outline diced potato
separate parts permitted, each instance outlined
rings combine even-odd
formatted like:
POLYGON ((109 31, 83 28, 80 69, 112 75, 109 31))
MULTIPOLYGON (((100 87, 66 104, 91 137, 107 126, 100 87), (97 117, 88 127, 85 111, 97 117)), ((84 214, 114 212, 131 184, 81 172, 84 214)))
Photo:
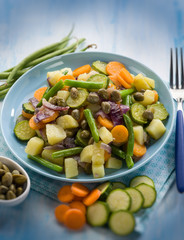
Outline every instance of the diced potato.
POLYGON ((100 165, 104 164, 104 149, 100 148, 101 142, 100 140, 98 143, 94 143, 93 146, 93 150, 92 163, 95 165, 100 165))
POLYGON ((145 144, 144 143, 144 131, 142 126, 138 125, 139 126, 135 126, 133 127, 134 135, 135 140, 141 145, 145 144))
POLYGON ((83 162, 91 163, 93 154, 93 145, 89 145, 85 147, 84 147, 80 155, 80 161, 83 162))
POLYGON ((153 104, 155 101, 155 95, 154 91, 150 90, 146 90, 144 93, 144 100, 139 102, 140 103, 145 106, 153 104))
POLYGON ((62 116, 58 118, 57 117, 56 123, 64 129, 77 128, 79 125, 77 121, 70 115, 66 115, 62 116))
POLYGON ((48 141, 49 144, 52 145, 53 145, 60 142, 66 138, 66 134, 63 128, 60 126, 56 124, 46 124, 46 133, 48 141))
POLYGON ((71 68, 64 68, 59 71, 63 74, 61 75, 73 75, 72 70, 71 68), (65 73, 67 70, 68 72, 65 74, 65 73))
POLYGON ((164 125, 161 120, 157 119, 153 119, 150 123, 148 127, 147 126, 146 130, 150 136, 156 140, 160 138, 165 132, 166 131, 166 127, 164 125))
POLYGON ((144 77, 144 79, 153 90, 155 87, 155 81, 153 79, 146 77, 144 77))
POLYGON ((62 75, 61 71, 55 71, 51 72, 48 72, 47 74, 47 78, 49 82, 51 85, 52 86, 54 86, 61 77, 63 74, 62 75))
POLYGON ((101 178, 105 176, 104 164, 103 166, 103 164, 99 165, 92 164, 92 169, 93 177, 96 178, 101 178))
POLYGON ((122 168, 122 161, 113 157, 111 157, 106 161, 105 166, 107 168, 114 169, 118 169, 122 168))
POLYGON ((26 153, 32 155, 39 155, 42 151, 44 146, 44 142, 43 139, 42 139, 38 137, 35 137, 31 138, 28 142, 26 147, 25 150, 26 153))
POLYGON ((78 165, 77 160, 76 160, 72 158, 65 158, 64 162, 65 168, 65 172, 66 178, 70 178, 78 176, 79 172, 78 171, 78 165))
POLYGON ((147 90, 147 89, 151 89, 151 87, 150 86, 144 78, 144 77, 141 73, 139 74, 138 75, 134 77, 134 85, 138 92, 139 91, 142 89, 147 90))
POLYGON ((64 99, 66 101, 69 95, 70 95, 69 91, 61 90, 57 92, 57 97, 64 99))
POLYGON ((113 141, 113 137, 110 131, 105 127, 101 127, 99 130, 99 135, 101 139, 104 143, 108 144, 113 141))
POLYGON ((65 158, 61 157, 54 159, 52 157, 52 153, 55 152, 56 152, 56 150, 50 149, 44 149, 41 154, 42 155, 42 159, 43 158, 50 161, 51 162, 58 165, 63 166, 63 159, 65 158))
POLYGON ((91 76, 97 74, 98 74, 98 72, 93 70, 91 71, 87 74, 87 73, 80 74, 78 77, 78 80, 85 81, 91 76))

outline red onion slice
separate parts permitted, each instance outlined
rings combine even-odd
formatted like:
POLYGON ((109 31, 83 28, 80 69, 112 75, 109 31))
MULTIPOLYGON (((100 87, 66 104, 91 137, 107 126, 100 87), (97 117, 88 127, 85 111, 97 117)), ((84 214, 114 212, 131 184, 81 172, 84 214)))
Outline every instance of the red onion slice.
POLYGON ((39 102, 35 97, 33 97, 29 99, 29 101, 33 106, 35 109, 36 107, 39 102))
POLYGON ((110 154, 111 154, 111 147, 109 145, 102 142, 100 146, 100 148, 104 149, 106 151, 110 154))
POLYGON ((42 105, 47 108, 52 110, 59 111, 67 110, 70 108, 68 106, 64 107, 54 105, 50 103, 45 99, 42 100, 42 105))

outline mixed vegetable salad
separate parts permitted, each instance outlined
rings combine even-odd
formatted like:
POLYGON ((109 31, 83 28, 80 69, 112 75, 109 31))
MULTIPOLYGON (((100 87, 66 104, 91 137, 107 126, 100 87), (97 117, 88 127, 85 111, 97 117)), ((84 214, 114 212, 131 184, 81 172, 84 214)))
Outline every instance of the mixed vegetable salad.
POLYGON ((34 92, 34 96, 27 102, 22 104, 22 113, 17 119, 14 131, 16 137, 22 141, 28 141, 25 150, 29 159, 31 159, 57 172, 65 172, 66 178, 70 178, 77 177, 81 168, 88 174, 93 174, 94 178, 102 178, 105 174, 105 168, 116 169, 120 169, 124 159, 128 168, 132 168, 135 162, 145 154, 151 138, 157 140, 162 137, 166 130, 163 121, 168 117, 168 113, 163 104, 159 101, 159 97, 158 93, 155 89, 155 81, 145 76, 141 73, 135 76, 130 73, 122 63, 116 61, 112 61, 107 63, 97 60, 91 65, 87 64, 74 70, 67 68, 47 73, 47 81, 49 86, 45 86, 38 89, 34 92))

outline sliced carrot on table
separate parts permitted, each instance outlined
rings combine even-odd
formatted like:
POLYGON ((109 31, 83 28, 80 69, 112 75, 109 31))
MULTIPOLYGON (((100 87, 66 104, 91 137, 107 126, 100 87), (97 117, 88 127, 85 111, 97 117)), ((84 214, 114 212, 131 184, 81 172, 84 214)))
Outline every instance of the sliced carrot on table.
POLYGON ((89 189, 85 186, 79 183, 73 183, 71 187, 72 194, 74 194, 76 196, 80 197, 84 197, 88 195, 89 191, 89 189))
POLYGON ((74 196, 73 202, 74 201, 82 201, 83 199, 83 197, 74 196))
POLYGON ((29 119, 33 117, 33 114, 27 113, 23 110, 22 109, 22 114, 25 118, 29 119))
POLYGON ((106 72, 107 70, 108 75, 113 75, 119 73, 122 68, 126 68, 125 67, 122 63, 116 61, 112 61, 108 63, 106 67, 106 72))
POLYGON ((141 145, 135 141, 134 142, 133 154, 137 157, 140 157, 144 155, 145 154, 147 150, 145 145, 141 145))
POLYGON ((114 127, 114 126, 112 122, 111 120, 110 122, 110 120, 106 118, 102 118, 101 116, 98 116, 97 121, 103 126, 110 130, 114 127))
POLYGON ((45 127, 45 123, 41 122, 41 121, 37 123, 34 121, 34 117, 36 117, 34 116, 32 117, 31 117, 29 121, 29 125, 32 129, 36 130, 41 129, 45 127))
POLYGON ((122 68, 120 72, 119 71, 119 75, 129 84, 132 84, 134 82, 134 78, 132 76, 126 68, 122 68))
POLYGON ((119 73, 117 76, 118 81, 120 82, 122 86, 128 89, 132 87, 131 84, 127 83, 124 79, 119 73))
POLYGON ((34 96, 39 102, 41 100, 44 94, 47 89, 47 87, 42 87, 38 89, 34 92, 34 96))
POLYGON ((129 134, 127 128, 123 125, 118 125, 114 127, 111 131, 112 135, 114 140, 112 140, 116 143, 124 143, 128 141, 128 136, 129 134))
POLYGON ((118 80, 117 78, 117 74, 113 74, 115 75, 110 75, 109 77, 111 81, 115 84, 116 87, 121 87, 121 85, 118 80))
POLYGON ((83 199, 83 203, 87 206, 90 206, 91 205, 98 200, 101 194, 101 191, 99 189, 95 189, 91 191, 88 195, 89 196, 87 196, 83 199))
POLYGON ((73 76, 76 77, 77 77, 81 74, 85 73, 89 73, 91 69, 91 67, 88 63, 87 65, 84 65, 78 68, 73 71, 73 76))
POLYGON ((70 202, 74 199, 74 196, 71 190, 71 186, 70 185, 66 185, 62 187, 59 191, 57 196, 60 201, 63 202, 69 203, 70 202))
POLYGON ((67 210, 71 209, 70 208, 68 205, 62 204, 60 205, 55 208, 55 216, 58 221, 58 222, 63 223, 64 223, 64 216, 67 210))
POLYGON ((64 225, 70 229, 73 230, 79 230, 83 228, 86 222, 86 218, 84 213, 80 210, 78 209, 73 209, 75 208, 67 210, 64 216, 64 225))
POLYGON ((42 120, 43 123, 47 123, 53 121, 59 116, 59 112, 57 111, 55 111, 54 114, 42 120))
POLYGON ((104 151, 104 161, 106 162, 111 156, 111 154, 106 151, 104 151))
POLYGON ((68 205, 72 208, 78 209, 81 210, 85 215, 86 213, 86 206, 80 201, 73 201, 68 205))

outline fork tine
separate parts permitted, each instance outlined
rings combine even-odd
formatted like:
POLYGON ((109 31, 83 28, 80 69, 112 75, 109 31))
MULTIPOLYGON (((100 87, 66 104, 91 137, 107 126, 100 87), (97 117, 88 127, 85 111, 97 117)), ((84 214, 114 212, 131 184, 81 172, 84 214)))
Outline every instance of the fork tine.
POLYGON ((172 49, 171 47, 170 54, 170 88, 173 88, 173 54, 172 49))
POLYGON ((183 60, 183 50, 184 49, 180 48, 181 60, 181 84, 182 90, 184 87, 184 73, 183 60))
POLYGON ((175 74, 176 80, 176 89, 179 89, 179 82, 178 69, 178 50, 176 47, 175 51, 176 57, 176 76, 175 74))

